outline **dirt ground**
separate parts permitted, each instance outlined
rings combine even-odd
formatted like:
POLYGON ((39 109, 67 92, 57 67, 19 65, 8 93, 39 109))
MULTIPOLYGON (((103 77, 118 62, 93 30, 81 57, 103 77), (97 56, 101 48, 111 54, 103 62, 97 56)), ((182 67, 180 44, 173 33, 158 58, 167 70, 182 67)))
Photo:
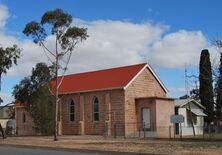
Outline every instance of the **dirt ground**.
POLYGON ((48 147, 58 149, 66 149, 89 150, 103 151, 126 152, 146 153, 167 154, 186 154, 193 155, 202 154, 206 155, 209 154, 211 155, 215 154, 222 155, 222 142, 204 141, 206 142, 200 141, 187 141, 189 140, 183 141, 168 140, 150 139, 133 139, 115 138, 117 139, 111 138, 104 138, 100 136, 59 136, 59 141, 53 141, 53 137, 44 137, 9 137, 6 139, 0 139, 0 144, 8 145, 27 146, 33 147, 31 146, 38 147, 48 147))

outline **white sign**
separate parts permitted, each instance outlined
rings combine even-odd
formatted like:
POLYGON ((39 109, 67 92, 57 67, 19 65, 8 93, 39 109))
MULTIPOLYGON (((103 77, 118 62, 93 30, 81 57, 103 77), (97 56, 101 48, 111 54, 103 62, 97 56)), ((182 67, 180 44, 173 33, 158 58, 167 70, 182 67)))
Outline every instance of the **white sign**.
POLYGON ((184 118, 183 115, 171 115, 170 120, 171 118, 171 123, 183 123, 184 122, 184 118))

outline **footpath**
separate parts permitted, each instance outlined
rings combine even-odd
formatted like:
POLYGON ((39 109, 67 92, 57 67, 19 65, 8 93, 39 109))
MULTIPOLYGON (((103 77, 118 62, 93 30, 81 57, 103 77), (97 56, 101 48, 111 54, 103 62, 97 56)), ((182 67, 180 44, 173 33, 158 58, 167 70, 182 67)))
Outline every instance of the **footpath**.
POLYGON ((222 155, 222 142, 215 142, 211 141, 207 142, 201 141, 181 141, 153 139, 138 139, 132 138, 128 139, 120 138, 105 138, 101 136, 59 136, 57 141, 53 141, 53 137, 45 136, 34 136, 32 137, 9 137, 6 139, 0 139, 0 146, 10 146, 17 147, 34 148, 47 149, 62 150, 84 152, 93 152, 113 154, 172 154, 195 155, 199 154, 208 155, 222 155))

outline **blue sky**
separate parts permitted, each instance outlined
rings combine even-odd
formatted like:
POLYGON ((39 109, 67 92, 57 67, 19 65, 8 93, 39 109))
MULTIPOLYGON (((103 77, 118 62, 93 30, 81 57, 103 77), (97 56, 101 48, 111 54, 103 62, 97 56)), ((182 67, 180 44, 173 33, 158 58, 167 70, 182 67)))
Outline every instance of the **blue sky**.
POLYGON ((11 1, 1 0, 1 3, 6 5, 9 9, 10 14, 11 14, 16 18, 12 18, 7 25, 7 30, 12 31, 21 32, 26 22, 32 20, 38 20, 45 11, 56 8, 61 8, 65 10, 74 16, 86 20, 108 19, 117 20, 129 20, 133 22, 138 23, 143 22, 148 20, 157 23, 164 23, 171 26, 171 31, 176 31, 180 29, 193 30, 200 30, 209 37, 215 38, 213 37, 220 35, 220 32, 216 31, 221 29, 222 23, 218 20, 220 17, 221 9, 220 5, 222 2, 219 0, 214 0, 213 2, 209 0, 143 0, 93 0, 94 1, 86 0, 67 0, 59 1, 55 0, 52 2, 43 0, 33 1, 25 0, 15 1, 11 1))
MULTIPOLYGON (((35 63, 46 60, 38 47, 32 44, 30 38, 26 37, 21 33, 26 23, 32 20, 39 21, 43 13, 56 8, 60 8, 69 13, 74 17, 74 23, 88 28, 90 36, 89 40, 77 49, 78 53, 74 53, 70 69, 68 73, 73 73, 132 64, 147 61, 151 64, 160 78, 170 91, 169 97, 178 97, 184 94, 184 66, 187 65, 188 73, 198 75, 198 67, 200 51, 204 48, 209 48, 212 56, 213 65, 217 54, 215 49, 211 44, 213 40, 221 35, 222 20, 220 20, 222 12, 221 7, 222 1, 218 0, 213 1, 208 0, 120 0, 66 0, 60 1, 56 0, 50 1, 42 0, 34 1, 26 0, 14 1, 0 0, 0 43, 8 45, 16 43, 23 49, 23 58, 19 61, 19 65, 10 70, 8 75, 3 77, 1 95, 6 102, 12 101, 11 92, 13 87, 25 76, 30 75, 31 68, 35 63), (99 59, 104 61, 98 62, 99 59)), ((194 86, 191 79, 190 82, 190 87, 194 86)), ((50 37, 48 41, 50 44, 50 37)))

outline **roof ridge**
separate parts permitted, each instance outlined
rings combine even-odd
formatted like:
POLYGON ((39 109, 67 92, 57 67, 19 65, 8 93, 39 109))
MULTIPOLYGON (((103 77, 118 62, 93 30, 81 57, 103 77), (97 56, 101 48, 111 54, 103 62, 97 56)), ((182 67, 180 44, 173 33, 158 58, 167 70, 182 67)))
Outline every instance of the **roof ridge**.
MULTIPOLYGON (((107 71, 108 70, 121 69, 129 67, 133 67, 143 65, 144 66, 148 64, 146 63, 142 63, 138 64, 130 65, 126 66, 116 67, 104 69, 95 70, 93 71, 89 71, 77 73, 64 75, 65 77, 70 76, 76 75, 85 74, 96 72, 107 71)), ((58 78, 62 77, 63 76, 58 76, 58 78)))

